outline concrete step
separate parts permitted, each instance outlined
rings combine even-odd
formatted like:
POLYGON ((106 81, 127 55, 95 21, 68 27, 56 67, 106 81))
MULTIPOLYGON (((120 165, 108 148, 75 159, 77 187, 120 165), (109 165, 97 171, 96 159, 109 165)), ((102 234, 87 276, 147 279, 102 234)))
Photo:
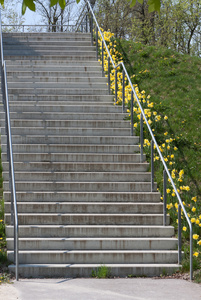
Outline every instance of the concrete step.
MULTIPOLYGON (((151 192, 151 183, 142 181, 134 182, 106 182, 102 181, 102 182, 97 181, 65 181, 61 179, 61 181, 22 181, 16 181, 16 190, 21 191, 42 191, 40 192, 49 191, 53 191, 57 192, 62 191, 78 191, 82 192, 86 191, 93 192, 97 191, 110 192, 114 191, 121 192, 151 192)), ((8 182, 4 181, 3 186, 4 191, 9 191, 10 187, 8 182)), ((155 183, 155 191, 157 187, 155 183)), ((87 175, 85 179, 87 180, 87 175)))
POLYGON ((80 90, 81 89, 76 87, 74 88, 52 88, 50 87, 45 89, 37 87, 35 88, 11 88, 10 89, 8 84, 8 93, 11 94, 35 94, 33 95, 40 94, 38 95, 43 94, 50 95, 48 94, 57 95, 81 95, 79 94, 86 95, 107 95, 108 93, 108 88, 103 89, 95 88, 83 88, 80 90))
MULTIPOLYGON (((68 249, 69 250, 116 250, 114 249, 123 250, 167 250, 176 250, 178 246, 178 240, 175 238, 161 238, 160 240, 157 238, 102 238, 97 237, 93 238, 19 238, 19 250, 23 251, 35 249, 40 250, 58 250, 56 249, 64 250, 68 249)), ((13 239, 9 238, 7 240, 7 245, 10 250, 13 250, 13 239)))
MULTIPOLYGON (((84 72, 99 72, 99 74, 102 74, 102 69, 100 63, 95 60, 88 60, 90 61, 84 60, 85 61, 66 60, 64 61, 58 57, 57 59, 52 60, 34 59, 29 60, 29 59, 23 60, 25 59, 6 60, 7 72, 9 72, 19 74, 23 73, 24 71, 39 72, 72 72, 73 75, 74 73, 75 72, 82 72, 84 77, 84 72)), ((92 74, 88 77, 92 77, 93 73, 92 74)))
MULTIPOLYGON (((107 82, 107 78, 103 77, 99 77, 97 71, 97 76, 89 77, 81 77, 82 73, 77 74, 81 76, 75 77, 67 77, 65 73, 63 71, 63 76, 56 77, 56 76, 49 72, 44 72, 45 74, 38 76, 36 76, 35 72, 34 74, 30 72, 29 74, 25 75, 21 75, 15 76, 13 75, 7 76, 7 80, 9 84, 9 87, 18 87, 20 83, 21 84, 25 82, 27 87, 35 86, 39 87, 48 85, 46 86, 57 84, 56 86, 60 87, 67 86, 70 82, 73 86, 79 83, 79 87, 84 87, 95 86, 100 87, 102 83, 104 88, 107 82), (60 84, 63 83, 62 85, 60 84)), ((69 75, 69 73, 66 74, 69 75)))
POLYGON ((59 78, 63 78, 66 82, 75 81, 92 81, 92 80, 96 81, 97 79, 104 82, 107 82, 107 78, 101 77, 102 75, 101 71, 99 67, 81 67, 73 66, 73 65, 68 67, 66 66, 61 67, 55 66, 50 67, 50 66, 45 67, 38 66, 38 70, 34 67, 29 67, 26 71, 24 66, 18 65, 16 68, 8 67, 7 75, 7 79, 9 83, 13 78, 17 81, 22 81, 27 80, 31 78, 35 80, 44 80, 44 81, 48 79, 51 80, 62 80, 59 78))
MULTIPOLYGON (((87 202, 89 203, 83 202, 64 202, 60 203, 56 202, 18 202, 18 212, 22 214, 23 213, 32 213, 30 212, 38 213, 42 213, 40 212, 47 213, 120 213, 118 214, 126 213, 124 214, 133 213, 143 213, 147 214, 158 213, 163 213, 163 203, 132 203, 128 202, 122 203, 113 203, 109 202, 101 203, 87 202)), ((8 213, 10 212, 10 202, 5 202, 4 207, 5 205, 5 212, 8 213)))
POLYGON ((80 89, 84 89, 84 90, 93 88, 98 90, 103 89, 108 90, 107 86, 105 81, 101 83, 98 79, 96 82, 89 82, 91 81, 85 82, 77 82, 79 81, 72 82, 68 82, 65 80, 57 81, 47 80, 44 77, 44 81, 39 81, 41 80, 36 81, 31 78, 30 77, 28 81, 24 80, 21 82, 12 82, 8 81, 8 88, 13 91, 15 88, 18 92, 18 89, 22 87, 22 82, 26 82, 26 88, 27 90, 31 90, 36 89, 37 90, 42 88, 47 90, 55 88, 58 92, 59 89, 63 90, 64 89, 71 89, 73 88, 78 89, 78 85, 80 89))
POLYGON ((64 40, 61 39, 58 41, 54 39, 52 40, 39 40, 38 39, 37 44, 35 40, 24 39, 20 41, 12 38, 4 38, 3 45, 4 45, 4 49, 15 47, 18 48, 25 46, 32 47, 36 49, 39 48, 43 49, 43 46, 47 46, 52 48, 50 49, 53 49, 59 46, 62 47, 77 47, 83 47, 88 46, 92 47, 91 44, 91 40, 87 38, 86 40, 79 40, 81 41, 73 40, 69 40, 64 39, 64 40))
MULTIPOLYGON (((144 172, 148 170, 149 164, 147 163, 102 163, 104 162, 96 163, 91 162, 87 163, 83 162, 84 163, 74 162, 51 162, 53 163, 47 162, 14 162, 15 172, 23 171, 24 172, 29 172, 30 170, 33 172, 37 171, 48 172, 119 172, 123 173, 128 172, 144 172)), ((8 171, 9 167, 8 162, 3 162, 2 164, 4 172, 8 171)))
MULTIPOLYGON (((82 263, 86 263, 112 264, 121 263, 123 260, 124 264, 129 264, 132 260, 132 263, 145 264, 152 264, 153 262, 162 263, 172 263, 176 264, 178 260, 178 252, 171 250, 167 251, 163 250, 154 251, 148 250, 144 251, 130 250, 125 251, 121 250, 93 250, 89 251, 85 250, 70 250, 66 249, 66 251, 61 250, 55 251, 54 250, 48 251, 19 251, 19 263, 24 264, 28 263, 39 264, 52 264, 50 263, 62 264, 69 263, 67 264, 82 263)), ((13 251, 8 251, 8 259, 13 262, 14 256, 13 251)))
POLYGON ((56 54, 44 54, 36 53, 28 55, 29 54, 15 55, 15 53, 11 54, 12 53, 3 56, 6 61, 9 60, 29 60, 27 61, 34 60, 45 60, 56 61, 59 59, 64 61, 64 62, 68 60, 69 61, 73 62, 76 61, 94 61, 96 58, 96 53, 93 51, 89 52, 88 50, 88 53, 83 54, 85 55, 79 55, 81 54, 80 52, 76 53, 71 53, 70 51, 67 55, 67 53, 58 55, 56 54))
MULTIPOLYGON (((30 127, 19 127, 17 128, 12 128, 12 135, 33 135, 37 134, 46 135, 58 135, 62 136, 66 135, 73 136, 80 136, 78 135, 85 136, 117 136, 119 135, 124 136, 129 136, 130 130, 131 129, 125 128, 78 128, 74 127, 70 128, 49 127, 43 128, 45 127, 34 127, 36 128, 30 127)), ((0 133, 5 135, 5 131, 2 127, 1 131, 2 132, 0 133)))
POLYGON ((105 121, 97 120, 83 120, 54 120, 33 120, 13 119, 15 120, 11 120, 11 126, 16 127, 38 127, 64 127, 66 128, 71 127, 98 128, 130 128, 130 123, 129 121, 119 120, 103 120, 105 121))
POLYGON ((66 103, 64 104, 67 104, 72 101, 75 106, 76 102, 82 101, 84 105, 84 102, 89 102, 92 104, 91 102, 110 102, 110 104, 114 104, 114 97, 111 95, 52 95, 48 94, 44 95, 43 94, 33 95, 21 94, 15 95, 11 94, 13 95, 9 95, 10 106, 13 102, 17 102, 21 103, 25 101, 27 104, 32 102, 32 100, 35 104, 38 103, 42 103, 43 105, 46 103, 51 102, 55 102, 53 103, 61 101, 66 103))
POLYGON ((50 33, 47 32, 43 33, 44 32, 36 33, 31 32, 29 33, 17 33, 14 32, 10 33, 3 33, 3 40, 10 39, 16 40, 20 42, 28 40, 28 41, 32 41, 36 43, 38 41, 48 41, 48 40, 52 41, 57 41, 57 43, 63 40, 66 41, 71 40, 69 41, 76 40, 80 41, 84 40, 88 40, 90 43, 90 37, 91 39, 90 33, 60 33, 62 32, 50 33))
POLYGON ((58 57, 61 52, 63 54, 68 53, 76 53, 80 55, 85 55, 85 53, 90 52, 88 53, 95 52, 95 47, 90 45, 90 43, 86 46, 78 46, 66 43, 62 45, 58 42, 57 46, 53 45, 48 45, 45 43, 43 43, 43 46, 35 44, 34 46, 32 42, 32 45, 25 43, 22 42, 21 44, 15 45, 14 44, 10 45, 5 45, 4 47, 4 51, 5 55, 6 55, 10 53, 17 56, 20 54, 21 56, 21 53, 26 55, 30 53, 34 55, 34 53, 37 53, 41 55, 48 53, 52 53, 54 54, 58 52, 58 57))
MULTIPOLYGON (((46 191, 42 193, 33 191, 28 193, 20 191, 22 192, 17 191, 16 193, 17 201, 22 202, 22 201, 27 202, 58 202, 97 202, 95 203, 102 202, 112 202, 110 203, 119 202, 129 202, 133 203, 138 202, 155 203, 160 202, 160 193, 158 192, 118 192, 103 192, 99 191, 93 192, 80 192, 76 191, 76 192, 71 191, 67 192, 60 192, 46 191)), ((11 196, 10 192, 4 191, 4 199, 6 202, 11 201, 11 196)))
POLYGON ((19 104, 18 106, 13 107, 11 104, 10 108, 10 112, 15 112, 23 113, 23 114, 27 112, 32 113, 37 112, 56 113, 78 113, 84 113, 88 114, 93 113, 97 113, 101 114, 105 113, 109 114, 113 113, 115 114, 120 113, 122 118, 122 120, 124 116, 125 115, 121 114, 122 110, 121 107, 111 105, 110 107, 99 105, 84 105, 80 106, 74 105, 68 105, 68 104, 61 106, 62 105, 58 106, 56 104, 51 106, 49 105, 39 105, 41 104, 33 105, 28 104, 30 105, 23 106, 19 104))
MULTIPOLYGON (((18 221, 20 225, 52 225, 50 224, 59 225, 118 225, 163 225, 163 214, 130 214, 132 213, 126 214, 103 214, 105 213, 99 214, 80 214, 73 213, 75 214, 69 213, 71 214, 63 213, 25 213, 21 214, 18 214, 18 221)), ((10 214, 5 214, 5 223, 9 225, 11 221, 10 218, 10 214)), ((170 220, 167 214, 167 226, 170 220)))
POLYGON ((63 46, 59 43, 51 45, 51 43, 43 43, 42 45, 31 43, 21 42, 23 43, 17 44, 13 44, 15 43, 9 44, 4 44, 4 52, 5 54, 10 52, 14 53, 15 52, 17 56, 20 53, 38 52, 42 54, 45 53, 49 52, 50 53, 54 53, 58 51, 60 53, 71 52, 75 51, 76 52, 82 52, 95 51, 95 47, 90 45, 87 41, 87 45, 78 45, 78 43, 76 43, 76 45, 71 42, 70 46, 69 43, 63 43, 63 46))
MULTIPOLYGON (((15 180, 18 181, 69 181, 73 182, 74 181, 78 182, 78 181, 82 182, 90 181, 111 182, 150 182, 151 180, 151 174, 147 172, 145 173, 135 172, 137 173, 120 173, 114 172, 116 173, 108 172, 71 172, 73 173, 67 172, 35 172, 31 171, 29 172, 15 172, 15 180)), ((9 173, 7 172, 3 172, 3 176, 5 182, 9 180, 9 173)))
MULTIPOLYGON (((11 112, 10 114, 10 118, 13 119, 28 119, 35 120, 39 119, 46 120, 53 120, 57 119, 64 120, 110 120, 111 118, 111 113, 106 113, 108 112, 102 113, 93 113, 69 112, 61 112, 55 113, 38 111, 36 112, 11 112)), ((122 120, 123 118, 123 114, 121 113, 114 113, 116 112, 112 113, 113 119, 118 120, 122 120)), ((5 115, 2 111, 0 114, 1 119, 4 119, 5 115)), ((97 105, 97 109, 98 111, 98 107, 97 105)))
MULTIPOLYGON (((13 140, 13 144, 49 144, 47 145, 54 144, 85 144, 96 145, 100 144, 105 145, 138 145, 139 141, 139 137, 137 136, 110 136, 112 137, 104 136, 65 136, 67 135, 61 136, 56 136, 52 135, 48 136, 40 135, 28 135, 24 136, 20 135, 13 135, 12 140, 13 140)), ((6 144, 6 136, 2 134, 1 138, 2 144, 6 144)))
MULTIPOLYGON (((137 145, 130 146, 126 145, 125 146, 115 145, 84 145, 83 143, 83 146, 79 144, 69 145, 59 144, 55 145, 35 144, 20 144, 22 145, 17 144, 13 144, 13 151, 16 153, 26 153, 24 152, 31 153, 63 153, 114 153, 118 153, 120 154, 127 153, 133 154, 131 153, 139 152, 139 146, 137 145)), ((7 145, 3 144, 2 147, 2 153, 5 153, 7 150, 7 145)))
MULTIPOLYGON (((62 277, 66 278, 71 277, 69 278, 76 277, 92 277, 92 271, 98 270, 96 269, 102 265, 97 263, 95 264, 64 264, 19 264, 19 270, 20 276, 27 278, 31 277, 38 277, 36 278, 42 277, 46 278, 47 277, 53 277, 58 278, 62 277)), ((164 274, 164 270, 169 274, 173 274, 181 268, 181 265, 177 264, 178 263, 172 264, 159 263, 153 264, 139 264, 141 263, 133 264, 126 264, 107 264, 107 266, 111 272, 111 277, 127 277, 128 275, 132 275, 136 277, 140 277, 145 276, 147 277, 160 276, 164 274)), ((10 265, 9 268, 10 272, 15 273, 15 265, 10 265)))
MULTIPOLYGON (((106 101, 106 103, 103 98, 101 102, 97 101, 86 101, 88 100, 82 101, 77 101, 79 100, 74 101, 70 100, 62 101, 56 101, 56 103, 60 106, 70 105, 70 106, 74 105, 75 106, 82 106, 86 105, 87 106, 92 105, 110 107, 113 102, 106 101)), ((36 101, 26 100, 23 101, 17 100, 18 101, 14 100, 16 101, 11 101, 9 102, 10 106, 19 106, 19 105, 23 106, 36 105, 34 106, 40 105, 45 106, 51 106, 55 105, 55 100, 51 101, 47 100, 43 101, 41 100, 36 101)), ((122 119, 122 124, 128 124, 131 122, 127 121, 127 122, 122 119)), ((115 121, 116 120, 111 120, 111 123, 114 123, 115 121)), ((116 127, 117 125, 117 120, 116 122, 116 127)), ((56 120, 54 121, 58 121, 60 120, 56 120)), ((83 123, 83 127, 85 127, 84 125, 83 123)), ((40 121, 39 119, 38 121, 40 121)), ((126 127, 125 125, 124 127, 126 127)), ((27 123, 27 120, 26 121, 27 123)))
MULTIPOLYGON (((20 238, 35 238, 39 236, 57 238, 57 237, 64 238, 76 237, 77 238, 83 237, 87 238, 92 237, 101 237, 116 238, 114 237, 123 238, 145 238, 149 237, 158 239, 162 236, 168 238, 172 238, 174 235, 174 229, 172 226, 148 225, 149 226, 143 225, 84 225, 56 225, 50 225, 19 225, 19 232, 20 238)), ((9 225, 6 228, 6 235, 11 238, 13 234, 13 226, 9 225)))
MULTIPOLYGON (((125 162, 139 163, 140 161, 140 154, 98 154, 78 153, 46 153, 17 153, 19 154, 14 153, 13 158, 15 162, 30 162, 28 161, 36 162, 40 161, 41 162, 73 162, 109 162, 114 163, 114 162, 118 163, 125 162)), ((3 153, 2 154, 2 160, 6 160, 7 155, 3 153)), ((144 161, 145 159, 145 154, 144 156, 144 161)))

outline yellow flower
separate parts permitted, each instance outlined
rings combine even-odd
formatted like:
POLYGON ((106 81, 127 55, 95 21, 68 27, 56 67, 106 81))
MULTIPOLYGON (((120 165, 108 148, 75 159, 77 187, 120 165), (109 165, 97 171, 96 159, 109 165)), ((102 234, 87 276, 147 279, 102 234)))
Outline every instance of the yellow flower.
POLYGON ((201 245, 201 241, 200 239, 197 243, 200 247, 201 245))
POLYGON ((166 116, 165 115, 164 120, 167 120, 169 118, 166 116))
POLYGON ((187 231, 187 227, 183 226, 183 231, 187 231))
POLYGON ((191 223, 195 223, 196 219, 195 218, 191 218, 191 223))
POLYGON ((197 240, 199 237, 199 235, 197 234, 193 234, 193 239, 197 240))
POLYGON ((166 136, 168 133, 169 132, 165 132, 164 135, 166 136))
POLYGON ((175 146, 174 149, 176 151, 179 149, 175 146))
POLYGON ((194 206, 192 209, 192 212, 195 212, 196 210, 196 208, 194 206))
POLYGON ((172 191, 169 189, 167 189, 166 192, 169 193, 172 191))
POLYGON ((200 224, 199 218, 198 220, 197 218, 195 223, 198 225, 200 224))
POLYGON ((199 253, 198 252, 194 252, 193 255, 193 256, 198 257, 199 253))
POLYGON ((173 204, 171 203, 169 204, 167 204, 167 209, 171 209, 173 206, 173 204))
POLYGON ((195 196, 196 197, 192 197, 191 200, 195 202, 197 201, 197 197, 195 196))

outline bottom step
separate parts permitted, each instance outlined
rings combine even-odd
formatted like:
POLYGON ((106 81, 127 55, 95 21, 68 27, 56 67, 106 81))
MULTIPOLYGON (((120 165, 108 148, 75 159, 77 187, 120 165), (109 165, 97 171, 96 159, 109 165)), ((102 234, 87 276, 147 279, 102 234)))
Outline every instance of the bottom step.
MULTIPOLYGON (((19 264, 19 277, 24 278, 24 277, 29 278, 40 278, 49 277, 53 278, 68 277, 92 277, 92 272, 96 270, 101 265, 95 264, 19 264)), ((111 277, 128 277, 126 276, 141 277, 141 276, 150 277, 164 275, 169 274, 173 274, 181 268, 181 265, 175 264, 108 264, 104 265, 110 270, 111 277)), ((10 265, 9 269, 11 273, 15 273, 15 265, 10 265)))

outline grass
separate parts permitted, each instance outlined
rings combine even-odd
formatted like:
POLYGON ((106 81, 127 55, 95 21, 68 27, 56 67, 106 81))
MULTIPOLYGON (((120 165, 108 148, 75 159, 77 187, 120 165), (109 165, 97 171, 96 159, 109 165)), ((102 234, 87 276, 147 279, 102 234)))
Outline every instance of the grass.
POLYGON ((158 48, 137 43, 125 41, 118 41, 118 51, 123 54, 123 59, 130 74, 131 75, 135 74, 134 83, 138 84, 140 90, 145 90, 146 94, 150 94, 152 100, 155 104, 155 109, 159 114, 168 116, 168 130, 172 135, 180 137, 177 142, 178 149, 180 154, 178 163, 184 170, 187 181, 191 189, 192 194, 198 195, 200 200, 201 194, 201 105, 201 59, 197 57, 192 57, 188 55, 183 55, 165 48, 158 48))

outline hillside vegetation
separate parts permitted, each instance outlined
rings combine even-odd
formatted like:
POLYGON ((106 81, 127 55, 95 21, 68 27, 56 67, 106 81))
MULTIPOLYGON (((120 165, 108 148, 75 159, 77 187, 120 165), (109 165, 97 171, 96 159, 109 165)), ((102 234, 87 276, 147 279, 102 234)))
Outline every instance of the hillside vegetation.
MULTIPOLYGON (((141 95, 141 103, 147 103, 150 108, 150 122, 157 141, 161 148, 169 169, 174 180, 193 225, 194 253, 194 268, 200 269, 201 265, 201 239, 201 143, 201 58, 183 55, 166 48, 159 48, 123 40, 117 40, 117 51, 122 54, 123 60, 132 79, 133 85, 137 84, 141 94, 146 94, 146 98, 141 95), (154 122, 153 113, 157 114, 162 122, 154 122)), ((168 203, 167 208, 173 223, 177 229, 177 202, 174 191, 169 184, 167 191, 168 195, 168 203)), ((188 269, 189 253, 188 242, 189 244, 189 234, 185 218, 183 218, 183 233, 185 257, 183 261, 183 270, 188 269)), ((162 195, 163 187, 162 170, 155 153, 156 178, 158 186, 162 195)), ((145 140, 144 149, 147 154, 148 160, 150 153, 150 136, 144 127, 145 140)), ((138 117, 134 112, 134 117, 136 121, 136 132, 139 133, 139 122, 138 117)))

